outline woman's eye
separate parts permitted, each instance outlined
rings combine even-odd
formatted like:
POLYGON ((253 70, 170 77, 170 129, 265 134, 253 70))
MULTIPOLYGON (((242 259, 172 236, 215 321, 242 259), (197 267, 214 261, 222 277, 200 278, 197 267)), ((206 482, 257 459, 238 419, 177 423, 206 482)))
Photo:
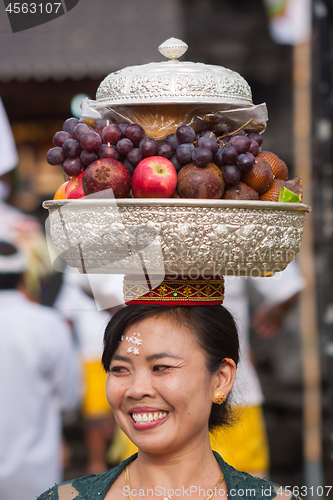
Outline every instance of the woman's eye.
POLYGON ((172 367, 165 365, 156 365, 153 367, 153 371, 159 372, 164 371, 172 367))
POLYGON ((110 372, 115 373, 123 373, 127 371, 127 368, 120 366, 115 366, 111 368, 110 367, 110 372))

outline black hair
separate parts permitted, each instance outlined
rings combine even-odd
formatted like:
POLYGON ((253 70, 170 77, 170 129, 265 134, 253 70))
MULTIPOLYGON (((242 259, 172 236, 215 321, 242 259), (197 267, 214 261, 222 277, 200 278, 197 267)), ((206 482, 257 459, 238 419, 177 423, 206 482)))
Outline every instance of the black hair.
MULTIPOLYGON (((0 273, 0 290, 9 290, 16 289, 22 280, 23 273, 0 273)), ((0 255, 4 256, 8 256, 15 255, 18 251, 16 247, 10 243, 6 241, 0 240, 0 255)))
POLYGON ((23 274, 11 273, 0 273, 0 290, 15 290, 22 281, 23 277, 23 274))
MULTIPOLYGON (((104 349, 102 357, 102 361, 105 371, 108 372, 112 358, 118 347, 121 337, 130 326, 146 318, 153 316, 163 316, 171 318, 180 325, 185 326, 194 332, 200 345, 205 352, 207 368, 211 374, 215 373, 225 358, 231 358, 237 365, 239 358, 239 343, 237 330, 234 319, 227 309, 220 305, 212 306, 169 306, 147 305, 130 305, 119 310, 111 319, 106 328, 104 336, 104 349)), ((221 426, 229 425, 232 419, 228 398, 226 402, 221 405, 213 403, 209 420, 209 430, 211 431, 221 426)))

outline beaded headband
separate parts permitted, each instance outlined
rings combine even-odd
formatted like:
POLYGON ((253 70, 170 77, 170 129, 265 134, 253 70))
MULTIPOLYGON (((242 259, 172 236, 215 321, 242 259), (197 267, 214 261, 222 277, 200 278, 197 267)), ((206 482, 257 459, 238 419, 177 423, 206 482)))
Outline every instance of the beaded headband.
POLYGON ((197 306, 202 305, 218 305, 222 304, 224 297, 224 281, 223 277, 218 279, 198 279, 184 278, 180 279, 176 278, 166 277, 162 280, 158 280, 159 285, 153 288, 150 283, 155 281, 150 279, 145 280, 140 277, 125 276, 124 283, 124 296, 126 304, 143 304, 197 306), (147 293, 147 284, 149 290, 147 293))

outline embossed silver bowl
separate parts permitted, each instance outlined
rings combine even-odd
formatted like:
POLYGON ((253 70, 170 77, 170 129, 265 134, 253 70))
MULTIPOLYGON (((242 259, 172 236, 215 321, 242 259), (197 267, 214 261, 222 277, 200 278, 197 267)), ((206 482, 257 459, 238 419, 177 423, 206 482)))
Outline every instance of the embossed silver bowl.
POLYGON ((119 105, 195 103, 220 104, 222 109, 225 105, 230 109, 234 107, 249 107, 253 105, 251 88, 244 78, 236 72, 220 66, 178 60, 186 51, 188 47, 182 40, 171 38, 159 46, 159 51, 171 60, 127 67, 108 75, 101 83, 96 94, 96 100, 104 107, 113 107, 119 105))
POLYGON ((49 210, 50 231, 53 242, 59 254, 69 265, 78 269, 81 273, 142 274, 143 270, 151 274, 160 274, 196 277, 200 275, 206 277, 223 275, 246 276, 269 276, 284 269, 295 257, 300 248, 306 212, 312 209, 306 204, 245 201, 177 199, 79 199, 45 201, 42 206, 49 210))

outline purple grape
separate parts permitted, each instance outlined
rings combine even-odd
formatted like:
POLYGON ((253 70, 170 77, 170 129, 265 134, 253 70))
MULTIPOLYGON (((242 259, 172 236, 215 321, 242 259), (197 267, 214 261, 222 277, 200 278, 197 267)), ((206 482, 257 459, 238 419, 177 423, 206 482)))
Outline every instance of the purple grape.
POLYGON ((228 144, 230 137, 228 136, 224 136, 226 137, 223 137, 219 139, 219 143, 225 146, 226 145, 228 144))
POLYGON ((73 138, 72 135, 65 131, 58 131, 53 137, 53 143, 55 146, 62 147, 63 143, 68 139, 72 139, 73 138))
POLYGON ((82 149, 79 142, 77 140, 73 139, 68 139, 63 143, 62 147, 63 153, 68 157, 73 157, 79 155, 82 149))
POLYGON ((64 122, 63 126, 63 130, 73 136, 74 130, 76 126, 80 123, 78 119, 74 117, 71 117, 64 122))
POLYGON ((225 164, 234 164, 238 156, 238 151, 234 146, 228 145, 223 149, 222 156, 222 158, 225 164))
POLYGON ((259 144, 256 141, 252 140, 251 141, 250 146, 248 152, 252 154, 254 155, 252 156, 257 156, 259 152, 260 148, 259 144))
POLYGON ((121 138, 125 138, 125 132, 128 125, 130 125, 130 123, 128 122, 123 122, 119 124, 118 125, 121 130, 122 134, 121 138))
POLYGON ((199 147, 195 148, 192 154, 192 160, 196 165, 200 167, 204 167, 208 165, 213 159, 213 154, 210 149, 203 147, 199 147))
POLYGON ((190 143, 184 143, 179 146, 178 147, 176 151, 176 157, 179 162, 180 163, 184 165, 190 163, 192 160, 192 155, 195 148, 194 144, 190 143))
POLYGON ((146 157, 155 156, 158 150, 158 145, 157 143, 154 139, 145 137, 140 143, 139 146, 140 150, 142 153, 144 157, 146 157))
POLYGON ((127 160, 135 167, 137 166, 139 162, 143 159, 143 155, 140 149, 138 148, 132 148, 127 155, 127 160))
POLYGON ((81 147, 87 151, 91 152, 99 149, 99 148, 102 144, 102 140, 100 135, 98 133, 91 131, 89 131, 81 136, 80 143, 81 147))
POLYGON ((131 140, 134 145, 135 146, 139 146, 139 145, 141 141, 145 136, 146 135, 144 129, 140 125, 136 124, 129 124, 125 131, 125 136, 129 139, 131 140))
POLYGON ((96 133, 97 132, 100 136, 104 127, 112 124, 116 124, 116 120, 111 116, 105 116, 105 117, 100 119, 97 123, 95 129, 96 133))
POLYGON ((223 170, 223 179, 226 184, 235 184, 240 181, 241 176, 241 172, 239 168, 235 165, 226 165, 223 170))
POLYGON ((92 163, 98 159, 98 154, 97 156, 96 152, 91 152, 84 150, 82 150, 80 154, 80 159, 83 165, 88 166, 92 163))
POLYGON ((131 176, 133 175, 135 168, 128 160, 126 157, 123 161, 124 166, 125 165, 129 172, 131 176))
POLYGON ((166 138, 166 142, 170 144, 173 147, 174 151, 175 152, 180 144, 180 143, 175 133, 173 134, 169 134, 166 138))
POLYGON ((51 165, 61 165, 64 161, 66 158, 65 154, 63 152, 61 147, 55 147, 50 149, 49 149, 47 153, 47 162, 51 165))
POLYGON ((133 150, 133 142, 126 138, 122 138, 117 142, 116 147, 117 151, 122 155, 127 155, 132 148, 133 150))
POLYGON ((200 133, 200 137, 209 137, 213 139, 217 140, 217 137, 215 133, 210 130, 204 130, 200 133))
POLYGON ((171 144, 167 142, 164 142, 160 144, 158 148, 157 156, 161 156, 166 158, 169 159, 173 156, 174 152, 173 148, 171 144))
POLYGON ((237 149, 239 154, 243 154, 247 152, 250 146, 251 142, 251 141, 247 136, 243 135, 236 135, 232 137, 231 137, 229 141, 229 144, 233 146, 237 149))
POLYGON ((195 139, 195 131, 190 126, 186 125, 182 125, 177 129, 176 134, 177 138, 180 143, 192 143, 195 139))
POLYGON ((218 146, 217 139, 212 138, 208 136, 204 136, 199 138, 198 143, 197 142, 198 147, 205 147, 211 150, 213 154, 214 155, 215 155, 218 149, 218 146))
POLYGON ((248 138, 252 141, 253 141, 257 142, 259 146, 261 146, 263 142, 263 138, 260 134, 252 132, 253 133, 248 134, 248 138))
POLYGON ((120 157, 120 155, 115 146, 114 145, 102 144, 98 151, 98 157, 101 158, 111 158, 119 161, 120 157))
POLYGON ((170 161, 173 165, 175 168, 178 174, 179 171, 184 165, 179 162, 175 154, 170 158, 170 161))
POLYGON ((220 147, 216 153, 214 157, 214 158, 213 162, 219 167, 221 167, 225 165, 225 163, 222 156, 223 152, 225 148, 224 147, 220 147))
POLYGON ((66 158, 62 165, 63 170, 65 174, 71 177, 79 175, 84 166, 81 161, 79 156, 75 156, 75 157, 66 158))
POLYGON ((83 134, 93 130, 93 129, 86 124, 84 123, 77 123, 79 124, 75 127, 72 135, 75 140, 80 141, 81 137, 83 134))
POLYGON ((101 138, 103 143, 105 144, 109 143, 115 145, 120 139, 122 134, 120 128, 115 124, 111 124, 104 127, 101 133, 101 138))
POLYGON ((237 167, 243 172, 250 170, 253 166, 255 160, 254 155, 248 152, 244 154, 240 154, 237 159, 236 162, 237 167))

